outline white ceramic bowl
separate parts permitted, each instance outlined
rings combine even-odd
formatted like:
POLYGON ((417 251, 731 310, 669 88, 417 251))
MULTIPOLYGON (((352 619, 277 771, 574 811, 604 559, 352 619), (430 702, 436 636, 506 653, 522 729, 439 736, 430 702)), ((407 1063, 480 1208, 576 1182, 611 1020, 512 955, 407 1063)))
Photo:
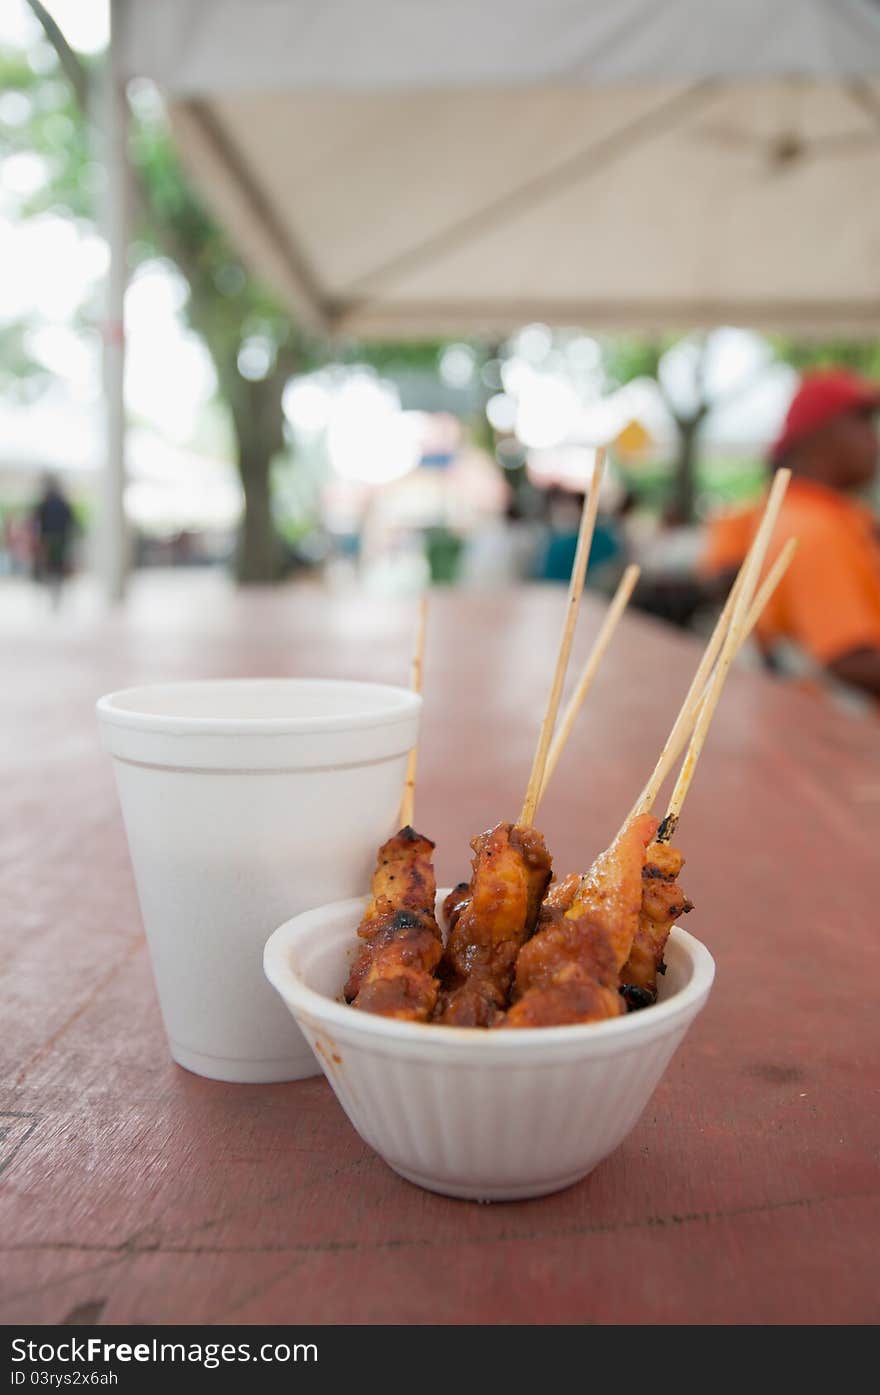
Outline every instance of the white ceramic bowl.
POLYGON ((300 679, 245 679, 172 683, 125 690, 102 697, 97 708, 103 742, 112 755, 138 892, 172 1057, 184 1067, 209 1078, 242 1082, 289 1080, 319 1073, 313 1053, 265 979, 261 962, 266 937, 283 916, 359 891, 369 877, 376 849, 396 825, 409 750, 417 740, 421 699, 408 690, 370 683, 300 679))
MULTIPOLYGON (((360 1012, 344 1004, 340 993, 359 943, 355 933, 366 902, 358 897, 299 914, 276 930, 265 947, 264 968, 318 1057, 331 1086, 356 1130, 398 1174, 423 1187, 448 1195, 485 1201, 527 1198, 554 1192, 583 1178, 624 1139, 637 1122, 676 1049, 709 995, 715 963, 703 944, 676 926, 671 933, 657 1005, 607 1022, 553 1028, 491 1031, 413 1024, 360 1012)), ((440 917, 445 889, 436 900, 440 917)))

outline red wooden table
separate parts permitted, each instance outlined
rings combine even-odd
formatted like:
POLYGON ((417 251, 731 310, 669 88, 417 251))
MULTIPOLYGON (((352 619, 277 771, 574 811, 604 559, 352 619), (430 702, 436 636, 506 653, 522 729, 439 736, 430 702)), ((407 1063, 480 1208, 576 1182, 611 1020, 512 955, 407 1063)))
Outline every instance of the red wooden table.
MULTIPOLYGON (((681 824, 686 889, 698 906, 687 927, 710 944, 718 966, 713 994, 631 1137, 583 1183, 548 1199, 488 1207, 436 1197, 399 1180, 356 1136, 323 1079, 275 1086, 228 1086, 192 1076, 169 1061, 152 983, 109 760, 99 751, 92 703, 101 692, 141 681, 188 676, 318 674, 405 681, 413 620, 411 604, 336 597, 305 587, 264 596, 218 595, 210 588, 164 607, 133 601, 126 615, 29 632, 22 625, 4 638, 3 803, 0 868, 3 950, 0 1230, 3 1322, 832 1323, 876 1321, 878 1315, 878 958, 876 847, 880 809, 880 724, 847 719, 816 700, 744 670, 730 680, 681 824)), ((456 881, 467 868, 470 835, 518 809, 559 632, 562 591, 539 589, 495 595, 436 594, 431 607, 418 821, 437 839, 440 882, 456 881)), ((621 629, 540 816, 558 869, 581 868, 609 838, 651 766, 697 659, 692 640, 634 616, 621 629)), ((581 657, 600 612, 588 603, 574 656, 581 657)))

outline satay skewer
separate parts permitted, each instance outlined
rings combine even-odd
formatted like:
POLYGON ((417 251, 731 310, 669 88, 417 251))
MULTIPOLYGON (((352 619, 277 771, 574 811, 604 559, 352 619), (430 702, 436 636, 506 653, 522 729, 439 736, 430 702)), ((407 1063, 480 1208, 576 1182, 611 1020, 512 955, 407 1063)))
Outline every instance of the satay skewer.
POLYGON ((506 1028, 552 1025, 612 1018, 623 1011, 622 994, 630 1006, 644 1006, 656 998, 656 975, 663 971, 663 954, 668 934, 676 918, 693 907, 676 882, 684 858, 663 840, 671 835, 723 683, 735 654, 791 559, 793 545, 788 546, 754 600, 756 586, 788 480, 786 471, 774 484, 755 542, 725 610, 729 628, 719 625, 720 655, 710 674, 711 658, 702 663, 666 747, 673 746, 689 720, 688 709, 693 703, 699 707, 687 760, 692 757, 687 783, 679 779, 680 798, 661 827, 647 810, 630 817, 610 847, 598 857, 586 877, 566 878, 546 900, 543 924, 517 955, 512 1004, 500 1024, 506 1028))
POLYGON ((691 733, 707 681, 717 658, 729 627, 744 575, 745 561, 736 578, 704 651, 703 655, 653 772, 628 816, 626 822, 642 813, 650 811, 660 789, 691 733))
MULTIPOLYGON (((565 879, 549 899, 544 925, 518 955, 513 1002, 503 1024, 510 1027, 595 1020, 619 1014, 621 996, 630 1008, 647 1006, 657 999, 657 975, 663 972, 663 955, 672 924, 693 907, 677 881, 684 860, 680 852, 663 839, 663 831, 645 809, 628 819, 612 846, 596 860, 586 877, 565 879), (606 914, 609 903, 615 910, 609 922, 606 914)), ((743 570, 733 592, 735 599, 727 614, 738 649, 791 561, 796 543, 789 542, 761 586, 738 633, 733 627, 748 599, 756 569, 743 570)), ((774 520, 772 515, 754 553, 759 568, 774 520)), ((699 695, 705 705, 714 689, 715 674, 699 695)), ((679 743, 671 734, 667 749, 679 743)), ((725 634, 723 645, 732 645, 725 634)))
MULTIPOLYGON (((657 831, 655 841, 648 847, 643 875, 642 904, 629 958, 620 972, 621 991, 631 1009, 645 1006, 656 1000, 658 974, 662 973, 665 947, 673 924, 694 907, 677 882, 684 860, 680 850, 672 846, 669 839, 674 830, 674 818, 669 818, 657 831)), ((796 541, 792 539, 785 545, 754 598, 740 630, 729 643, 738 651, 753 628, 789 565, 796 547, 796 541)), ((687 741, 688 733, 683 732, 669 753, 674 761, 687 741)), ((702 704, 707 703, 715 681, 713 674, 702 695, 702 704)), ((743 572, 741 583, 743 593, 748 583, 748 578, 743 572)), ((731 615, 731 630, 735 621, 731 615)), ((692 717, 690 727, 696 725, 692 717)))
POLYGON ((553 678, 521 812, 518 821, 519 826, 528 826, 532 824, 542 791, 551 739, 555 725, 573 640, 574 631, 580 607, 598 508, 599 496, 606 451, 600 446, 596 452, 594 471, 584 502, 575 557, 570 580, 565 617, 553 678))
POLYGON ((599 450, 583 508, 564 621, 552 684, 539 736, 522 810, 517 823, 502 823, 473 839, 472 875, 468 883, 455 889, 455 906, 445 903, 450 929, 440 968, 443 988, 433 1017, 446 1025, 464 1027, 490 1027, 506 1006, 518 950, 533 932, 551 874, 552 862, 541 834, 532 826, 543 783, 549 748, 570 655, 573 633, 580 605, 598 506, 604 451, 599 450))
MULTIPOLYGON (((707 646, 695 676, 654 769, 628 817, 627 822, 641 813, 650 812, 661 788, 691 737, 706 689, 708 679, 730 623, 733 606, 738 595, 743 573, 742 567, 707 646)), ((740 649, 749 637, 791 562, 797 546, 797 539, 788 540, 760 587, 749 611, 739 644, 740 649)))
MULTIPOLYGON (((636 818, 650 812, 662 784, 688 742, 695 724, 701 701, 706 694, 706 688, 695 696, 690 692, 682 706, 661 757, 639 800, 625 819, 615 839, 616 844, 636 818)), ((764 579, 750 609, 741 644, 746 640, 788 568, 799 542, 794 538, 790 538, 764 579)), ((572 884, 572 877, 566 877, 570 893, 561 900, 556 899, 555 904, 560 910, 567 910, 575 890, 572 884)), ((700 664, 699 675, 706 670, 706 665, 700 664)), ((558 891, 565 891, 561 883, 558 891)))
MULTIPOLYGON (((423 681, 423 665, 426 635, 427 613, 427 598, 424 594, 420 599, 416 641, 411 665, 410 686, 414 693, 421 694, 423 681)), ((414 816, 415 785, 418 753, 418 743, 410 750, 398 824, 401 828, 412 825, 414 816)))
MULTIPOLYGON (((435 973, 444 947, 435 913, 436 885, 432 856, 435 844, 413 828, 417 746, 413 747, 409 756, 398 831, 379 848, 371 883, 370 899, 358 928, 358 936, 364 943, 353 964, 343 991, 346 1000, 359 1010, 407 1021, 428 1021, 433 1011, 440 985, 435 973)), ((411 668, 412 691, 421 693, 428 602, 421 598, 415 645, 411 668)))
POLYGON ((716 666, 701 702, 689 745, 656 840, 665 843, 673 836, 715 711, 735 656, 744 639, 749 612, 756 589, 759 575, 768 549, 791 474, 790 469, 782 468, 777 471, 755 540, 746 562, 742 584, 716 666))
POLYGON ((633 564, 627 567, 620 581, 589 654, 574 691, 554 734, 548 755, 539 799, 543 798, 587 695, 590 689, 622 615, 630 599, 640 574, 640 566, 633 564))

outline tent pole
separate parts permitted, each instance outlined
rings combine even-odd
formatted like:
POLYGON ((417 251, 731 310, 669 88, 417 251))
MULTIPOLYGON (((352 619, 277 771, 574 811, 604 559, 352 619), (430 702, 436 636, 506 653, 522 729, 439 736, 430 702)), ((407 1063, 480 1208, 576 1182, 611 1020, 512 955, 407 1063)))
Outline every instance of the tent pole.
POLYGON ((124 301, 127 279, 128 210, 127 104, 119 41, 125 0, 110 0, 111 33, 103 79, 101 122, 106 182, 103 219, 109 254, 102 328, 105 423, 99 539, 99 568, 103 591, 109 604, 116 604, 124 598, 129 556, 129 544, 124 502, 125 481, 124 336, 124 301))

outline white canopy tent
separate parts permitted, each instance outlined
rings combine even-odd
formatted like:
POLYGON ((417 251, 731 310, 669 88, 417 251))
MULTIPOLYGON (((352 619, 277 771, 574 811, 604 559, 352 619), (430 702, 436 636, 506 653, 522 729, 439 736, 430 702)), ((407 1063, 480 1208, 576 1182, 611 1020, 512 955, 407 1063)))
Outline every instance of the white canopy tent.
POLYGON ((168 100, 180 149, 198 183, 252 265, 283 293, 293 312, 325 333, 364 336, 505 332, 533 319, 601 329, 653 330, 726 323, 803 333, 874 334, 880 324, 880 0, 342 0, 113 0, 117 82, 138 74, 154 79, 168 100))
POLYGON ((169 99, 180 146, 196 177, 248 257, 287 295, 292 307, 326 330, 368 335, 509 330, 531 319, 640 330, 736 322, 801 332, 870 333, 880 328, 880 10, 877 0, 513 0, 153 0, 130 5, 122 57, 128 71, 152 76, 169 99))

